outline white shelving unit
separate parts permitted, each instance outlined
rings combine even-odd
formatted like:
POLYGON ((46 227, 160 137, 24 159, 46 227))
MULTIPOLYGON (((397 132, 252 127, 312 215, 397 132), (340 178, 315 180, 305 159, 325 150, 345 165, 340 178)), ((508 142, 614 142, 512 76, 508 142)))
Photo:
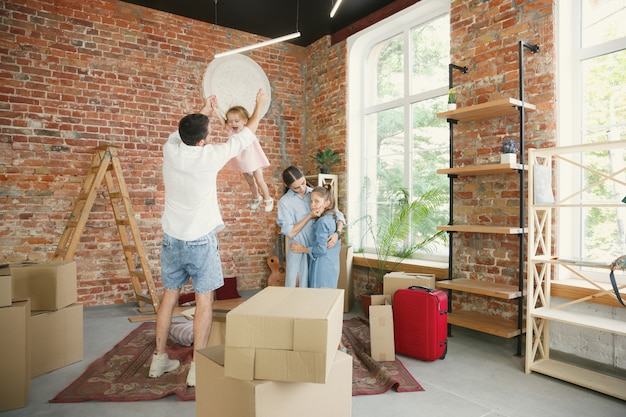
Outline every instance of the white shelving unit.
MULTIPOLYGON (((584 266, 609 273, 609 261, 563 259, 557 254, 552 241, 553 227, 560 209, 583 207, 608 207, 626 210, 626 204, 620 201, 605 201, 589 203, 582 198, 583 194, 594 186, 609 185, 613 182, 626 187, 625 167, 608 174, 604 174, 581 162, 584 156, 593 153, 595 159, 605 154, 608 159, 612 149, 626 149, 626 141, 529 150, 528 242, 526 346, 525 373, 537 372, 626 400, 626 380, 561 360, 552 359, 550 355, 551 346, 550 323, 557 322, 592 329, 626 337, 626 321, 583 313, 570 309, 574 305, 609 295, 615 296, 610 286, 594 281, 589 269, 580 269, 584 266), (595 182, 565 196, 559 196, 553 201, 538 203, 535 170, 539 166, 552 177, 552 169, 558 164, 566 164, 580 171, 581 175, 588 174, 598 178, 595 182), (579 297, 558 305, 551 300, 554 296, 552 288, 560 274, 574 276, 585 282, 586 292, 579 297)), ((626 285, 622 285, 619 292, 626 298, 626 285)), ((552 184, 547 184, 551 192, 552 184)))

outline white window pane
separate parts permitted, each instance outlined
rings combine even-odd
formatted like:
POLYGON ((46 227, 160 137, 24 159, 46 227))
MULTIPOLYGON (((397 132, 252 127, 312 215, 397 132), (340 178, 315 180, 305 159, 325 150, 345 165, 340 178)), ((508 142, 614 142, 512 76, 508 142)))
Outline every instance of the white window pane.
POLYGON ((626 36, 626 1, 622 0, 583 0, 581 5, 582 27, 582 46, 587 47, 624 37, 626 36))
POLYGON ((626 140, 626 70, 626 49, 618 52, 601 56, 584 61, 582 67, 583 71, 583 143, 596 142, 604 140, 626 140))
POLYGON ((375 86, 375 89, 366 89, 366 93, 370 93, 366 100, 368 105, 384 103, 402 97, 404 93, 404 45, 402 34, 398 34, 392 38, 379 43, 373 47, 367 60, 368 76, 367 85, 375 86))
POLYGON ((430 90, 436 87, 448 85, 448 74, 447 70, 450 59, 449 53, 450 47, 449 30, 449 15, 445 15, 430 22, 424 25, 417 26, 411 30, 412 47, 411 58, 411 94, 415 94, 430 90))

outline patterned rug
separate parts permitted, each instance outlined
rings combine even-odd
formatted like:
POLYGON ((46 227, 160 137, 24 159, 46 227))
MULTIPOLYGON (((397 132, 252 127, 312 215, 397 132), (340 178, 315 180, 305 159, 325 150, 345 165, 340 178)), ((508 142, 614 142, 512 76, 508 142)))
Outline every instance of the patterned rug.
POLYGON ((348 352, 353 358, 353 380, 352 395, 371 395, 384 393, 393 387, 398 392, 406 392, 425 391, 396 356, 395 361, 376 362, 370 355, 370 337, 368 320, 357 317, 344 321, 343 328, 342 341, 348 352))
MULTIPOLYGON (((144 322, 102 357, 93 362, 84 373, 49 402, 56 403, 68 403, 90 401, 122 402, 156 400, 173 394, 183 401, 195 400, 195 388, 186 386, 186 378, 194 346, 188 347, 175 343, 168 342, 168 353, 170 357, 180 360, 182 365, 176 370, 158 378, 149 378, 148 373, 155 342, 155 322, 144 322)), ((369 327, 366 320, 356 318, 344 321, 342 340, 348 351, 353 357, 353 396, 384 393, 393 387, 399 392, 424 390, 397 358, 394 362, 376 362, 369 355, 369 327)))
POLYGON ((193 346, 188 347, 168 341, 167 350, 170 358, 179 360, 182 364, 177 370, 165 374, 158 378, 149 378, 148 374, 155 343, 155 322, 144 322, 135 329, 113 348, 103 356, 92 363, 85 372, 49 402, 56 403, 66 403, 90 401, 128 402, 132 401, 155 400, 173 394, 177 395, 183 401, 195 400, 195 388, 186 386, 186 379, 193 352, 193 346))

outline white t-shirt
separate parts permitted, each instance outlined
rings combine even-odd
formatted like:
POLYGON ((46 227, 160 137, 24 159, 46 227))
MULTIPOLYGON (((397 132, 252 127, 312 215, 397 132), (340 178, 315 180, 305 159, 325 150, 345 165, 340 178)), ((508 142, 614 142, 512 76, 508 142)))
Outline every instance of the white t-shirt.
POLYGON ((219 170, 232 158, 238 154, 255 140, 255 135, 246 127, 240 132, 230 137, 227 142, 219 144, 207 144, 203 146, 189 146, 183 143, 178 132, 171 134, 163 148, 163 174, 165 189, 165 205, 162 221, 163 231, 174 238, 185 241, 194 241, 212 231, 219 232, 224 226, 218 203, 216 181, 219 170))

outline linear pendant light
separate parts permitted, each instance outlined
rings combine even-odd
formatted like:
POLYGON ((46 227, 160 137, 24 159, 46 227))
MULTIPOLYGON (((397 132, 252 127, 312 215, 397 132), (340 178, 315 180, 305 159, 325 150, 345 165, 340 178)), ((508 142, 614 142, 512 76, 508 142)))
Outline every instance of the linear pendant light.
MULTIPOLYGON (((228 51, 220 53, 215 54, 213 58, 220 58, 226 56, 259 48, 289 40, 302 36, 298 29, 299 21, 299 0, 298 0, 296 4, 296 31, 293 33, 265 41, 255 44, 242 47, 228 51)), ((215 13, 217 17, 217 4, 218 0, 214 0, 216 9, 215 13)))
POLYGON ((342 2, 342 0, 337 0, 331 10, 330 14, 330 18, 333 18, 342 2))
POLYGON ((255 44, 242 47, 224 52, 215 54, 214 58, 218 58, 230 55, 255 49, 267 46, 273 44, 300 37, 301 33, 299 31, 293 33, 276 38, 265 41, 255 44))

